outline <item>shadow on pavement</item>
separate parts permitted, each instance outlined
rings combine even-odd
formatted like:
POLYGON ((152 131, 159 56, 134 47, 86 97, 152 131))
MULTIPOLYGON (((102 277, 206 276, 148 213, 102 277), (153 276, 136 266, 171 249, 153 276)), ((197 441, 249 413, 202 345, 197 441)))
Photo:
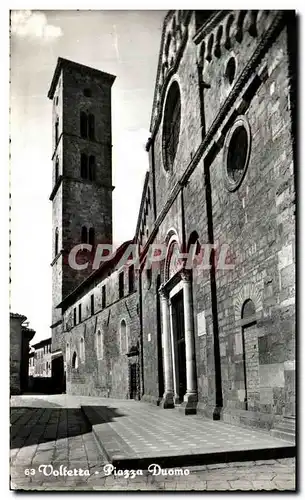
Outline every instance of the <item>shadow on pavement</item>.
POLYGON ((85 417, 84 412, 79 408, 63 408, 53 403, 39 401, 35 407, 35 401, 31 401, 31 407, 12 407, 10 410, 10 421, 11 425, 10 432, 10 449, 18 448, 76 436, 91 432, 92 425, 107 423, 118 417, 125 416, 117 409, 112 407, 102 406, 86 407, 87 410, 93 410, 94 417, 92 421, 85 417))

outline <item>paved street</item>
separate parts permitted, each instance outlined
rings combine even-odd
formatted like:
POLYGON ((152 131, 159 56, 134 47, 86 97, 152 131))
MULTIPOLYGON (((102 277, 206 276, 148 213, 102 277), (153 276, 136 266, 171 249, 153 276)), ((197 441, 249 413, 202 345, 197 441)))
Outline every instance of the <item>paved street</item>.
MULTIPOLYGON (((171 475, 172 471, 168 470, 158 475, 145 471, 140 475, 130 473, 130 477, 107 475, 108 471, 103 469, 108 460, 97 446, 89 424, 85 417, 80 405, 95 406, 101 405, 101 398, 77 397, 62 395, 52 396, 15 396, 11 400, 11 488, 30 490, 34 489, 51 490, 126 490, 206 490, 214 491, 229 490, 295 490, 295 458, 271 460, 260 460, 248 462, 223 463, 188 467, 189 476, 185 468, 179 470, 179 475, 171 475)), ((112 400, 111 404, 116 406, 121 415, 126 414, 127 402, 112 400)), ((145 425, 149 431, 151 423, 146 420, 145 425)), ((148 413, 151 407, 146 405, 148 413)))

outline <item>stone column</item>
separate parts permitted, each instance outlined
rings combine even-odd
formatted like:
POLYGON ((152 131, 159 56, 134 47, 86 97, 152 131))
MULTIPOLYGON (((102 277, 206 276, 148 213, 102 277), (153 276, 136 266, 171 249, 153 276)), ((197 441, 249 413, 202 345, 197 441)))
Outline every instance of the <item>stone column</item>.
POLYGON ((174 406, 173 376, 172 359, 171 347, 170 330, 169 298, 163 287, 159 290, 161 301, 162 329, 164 344, 164 377, 165 391, 160 406, 164 408, 173 408, 174 406))
POLYGON ((177 392, 177 376, 178 368, 177 349, 177 345, 175 341, 175 323, 173 313, 173 309, 171 301, 169 302, 170 322, 170 329, 171 349, 172 357, 173 379, 174 401, 175 404, 179 404, 180 400, 179 396, 177 392))
POLYGON ((184 270, 181 272, 181 276, 183 283, 184 320, 185 338, 186 360, 186 370, 187 390, 184 399, 186 413, 196 413, 196 408, 198 399, 197 390, 196 360, 195 353, 194 325, 193 312, 193 308, 192 285, 190 272, 184 270))

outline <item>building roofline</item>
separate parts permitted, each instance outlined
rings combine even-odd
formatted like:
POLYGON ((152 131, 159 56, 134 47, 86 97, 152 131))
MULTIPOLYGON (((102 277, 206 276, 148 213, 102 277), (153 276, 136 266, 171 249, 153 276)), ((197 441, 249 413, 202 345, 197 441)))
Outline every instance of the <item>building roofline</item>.
POLYGON ((112 258, 102 263, 99 268, 95 270, 83 281, 68 295, 55 307, 60 308, 71 305, 75 300, 78 295, 79 295, 88 287, 94 282, 94 280, 101 276, 106 270, 117 262, 121 257, 128 246, 129 245, 134 242, 134 239, 126 241, 120 245, 114 253, 112 258))
POLYGON ((104 80, 105 83, 112 85, 116 77, 116 76, 88 66, 60 57, 57 60, 57 64, 55 69, 48 94, 48 99, 53 99, 54 94, 58 81, 61 71, 65 67, 69 67, 81 73, 89 74, 92 76, 98 77, 100 80, 104 80))
POLYGON ((165 35, 167 24, 168 19, 173 15, 174 10, 169 10, 165 16, 163 21, 162 28, 161 38, 159 52, 157 68, 156 76, 155 81, 154 92, 152 108, 149 129, 151 133, 153 129, 154 112, 156 104, 157 98, 157 87, 159 80, 161 70, 162 62, 163 51, 164 47, 165 35))
POLYGON ((143 208, 146 196, 148 182, 149 180, 149 171, 147 171, 145 175, 145 177, 142 191, 142 195, 140 205, 137 222, 135 234, 135 239, 137 239, 139 230, 140 228, 141 221, 143 208))
POLYGON ((17 313, 10 313, 10 318, 17 318, 23 321, 22 322, 22 324, 25 320, 26 322, 27 317, 24 315, 17 313))
POLYGON ((41 346, 48 344, 52 342, 52 338, 50 337, 46 339, 44 339, 31 346, 32 347, 36 349, 39 347, 43 347, 41 346))

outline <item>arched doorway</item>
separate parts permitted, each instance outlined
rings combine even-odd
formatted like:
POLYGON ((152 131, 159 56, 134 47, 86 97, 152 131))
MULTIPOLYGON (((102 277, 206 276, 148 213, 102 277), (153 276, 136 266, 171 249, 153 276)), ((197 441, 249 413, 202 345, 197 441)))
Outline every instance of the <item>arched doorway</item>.
POLYGON ((51 367, 52 371, 52 383, 54 392, 59 394, 67 392, 66 391, 66 381, 64 367, 64 360, 63 355, 60 355, 52 359, 52 363, 51 367))

